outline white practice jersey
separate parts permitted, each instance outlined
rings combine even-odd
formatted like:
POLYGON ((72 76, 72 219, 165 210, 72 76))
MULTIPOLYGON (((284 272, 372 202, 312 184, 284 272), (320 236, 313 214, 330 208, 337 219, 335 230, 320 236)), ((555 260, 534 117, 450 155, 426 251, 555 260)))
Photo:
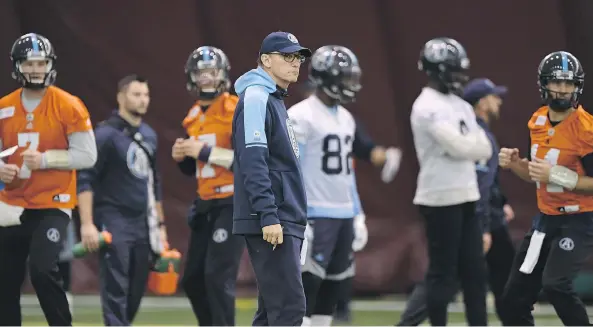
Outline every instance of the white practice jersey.
POLYGON ((352 150, 355 136, 356 124, 354 119, 350 112, 341 106, 330 108, 321 102, 316 96, 312 95, 306 99, 292 106, 288 111, 299 146, 300 158, 307 198, 308 212, 308 218, 331 218, 346 219, 353 218, 357 213, 359 206, 354 175, 352 168, 352 150))
POLYGON ((417 180, 417 188, 413 202, 418 205, 435 206, 445 206, 477 201, 480 197, 475 169, 475 162, 479 160, 488 159, 492 154, 491 146, 482 128, 477 124, 475 114, 471 105, 456 95, 452 94, 444 94, 431 88, 425 87, 414 103, 411 115, 411 124, 420 171, 417 180))

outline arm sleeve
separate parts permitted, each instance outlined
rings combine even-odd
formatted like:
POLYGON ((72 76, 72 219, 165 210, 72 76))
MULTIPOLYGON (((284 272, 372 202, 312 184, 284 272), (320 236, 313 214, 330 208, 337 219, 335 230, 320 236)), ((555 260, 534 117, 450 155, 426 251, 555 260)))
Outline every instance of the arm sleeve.
POLYGON ((97 146, 94 133, 92 130, 81 132, 74 132, 68 135, 69 146, 68 151, 68 155, 69 169, 78 170, 93 167, 98 157, 97 146))
MULTIPOLYGON (((431 134, 436 141, 440 144, 449 156, 456 158, 474 161, 488 159, 492 156, 492 149, 489 141, 483 129, 478 126, 466 133, 462 133, 460 122, 455 121, 445 111, 425 109, 418 117, 418 123, 431 134)), ((475 122, 475 116, 470 118, 475 122)))
POLYGON ((370 161, 371 155, 372 150, 374 149, 376 145, 372 139, 361 125, 357 119, 356 121, 356 126, 353 147, 353 152, 355 157, 366 161, 370 161))
MULTIPOLYGON (((177 165, 179 169, 184 175, 191 176, 195 176, 197 171, 197 165, 196 160, 188 156, 186 156, 183 161, 177 163, 177 165)), ((189 138, 189 135, 186 134, 184 138, 185 139, 189 138)))
POLYGON ((100 177, 106 165, 107 159, 111 148, 110 129, 106 127, 100 127, 96 129, 96 137, 97 159, 93 167, 77 171, 77 192, 80 193, 86 191, 92 191, 92 186, 100 177))
POLYGON ((195 159, 186 156, 183 161, 177 163, 178 167, 183 174, 190 176, 195 176, 197 167, 195 159))
POLYGON ((256 87, 250 87, 245 92, 243 110, 238 113, 236 119, 235 144, 237 155, 235 159, 238 163, 239 171, 243 179, 248 199, 252 209, 260 218, 262 227, 270 225, 279 224, 277 209, 269 175, 268 161, 269 155, 266 132, 267 101, 269 94, 263 89, 256 87))

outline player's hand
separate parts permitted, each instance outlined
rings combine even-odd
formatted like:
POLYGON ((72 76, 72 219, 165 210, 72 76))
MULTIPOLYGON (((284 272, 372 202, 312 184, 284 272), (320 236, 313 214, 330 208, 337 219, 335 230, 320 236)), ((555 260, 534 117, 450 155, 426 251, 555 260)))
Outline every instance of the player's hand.
POLYGON ((372 164, 378 167, 379 167, 383 166, 387 158, 386 155, 386 150, 384 147, 380 146, 375 146, 371 151, 370 156, 370 160, 372 164))
POLYGON ((513 209, 509 204, 505 204, 503 207, 504 217, 507 222, 508 222, 514 219, 515 218, 515 214, 513 209))
POLYGON ((86 223, 81 225, 81 240, 84 247, 90 252, 95 251, 99 248, 99 233, 96 227, 93 223, 86 223))
POLYGON ((2 182, 7 184, 12 182, 15 177, 16 177, 20 170, 20 169, 17 165, 11 164, 6 164, 0 167, 0 179, 2 182))
POLYGON ((520 159, 519 154, 519 150, 516 148, 511 149, 509 148, 501 148, 498 156, 499 158, 499 166, 503 168, 509 168, 509 164, 510 165, 519 161, 520 159))
POLYGON ((185 156, 185 153, 182 146, 184 139, 180 138, 177 138, 172 148, 172 157, 176 162, 180 162, 184 160, 185 156))
POLYGON ((270 225, 262 228, 263 235, 263 239, 268 242, 275 246, 283 243, 283 234, 282 227, 280 224, 270 225))
POLYGON ((384 183, 388 183, 392 181, 395 177, 400 167, 402 156, 402 152, 400 148, 389 147, 385 152, 385 161, 382 170, 381 174, 381 178, 384 183))
POLYGON ((483 236, 483 249, 484 253, 486 253, 490 250, 492 243, 491 233, 484 233, 483 236))
POLYGON ((537 158, 533 158, 528 164, 529 175, 533 181, 538 182, 549 183, 550 170, 552 166, 550 163, 542 159, 537 158))
POLYGON ((36 170, 41 168, 42 160, 42 153, 38 151, 30 149, 27 149, 20 154, 23 158, 23 163, 31 170, 36 170))
POLYGON ((200 152, 204 146, 205 144, 204 142, 190 138, 185 140, 184 140, 181 146, 185 155, 197 159, 200 152))

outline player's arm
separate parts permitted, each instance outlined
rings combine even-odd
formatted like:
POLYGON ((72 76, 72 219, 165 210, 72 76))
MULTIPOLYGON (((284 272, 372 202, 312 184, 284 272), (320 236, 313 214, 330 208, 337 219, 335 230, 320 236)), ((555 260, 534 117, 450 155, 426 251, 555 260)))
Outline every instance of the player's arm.
POLYGON ((423 126, 443 148, 448 155, 455 158, 475 161, 489 159, 492 155, 492 149, 489 141, 483 129, 478 127, 466 133, 462 133, 461 127, 457 121, 453 122, 451 118, 447 116, 447 113, 440 110, 426 110, 419 118, 420 122, 423 126))
POLYGON ((237 159, 244 182, 245 188, 251 207, 259 216, 262 227, 280 223, 277 212, 274 195, 272 191, 268 165, 269 153, 266 132, 267 100, 269 95, 265 90, 255 87, 249 87, 245 92, 243 109, 237 115, 234 134, 237 159))
POLYGON ((563 166, 555 165, 550 168, 549 177, 550 182, 579 193, 593 194, 593 152, 582 157, 581 162, 586 173, 586 176, 580 176, 575 172, 563 166))
POLYGON ((77 170, 92 167, 95 163, 97 159, 97 151, 94 133, 91 129, 90 131, 74 132, 68 135, 68 150, 48 150, 42 153, 41 169, 77 170))
POLYGON ((89 116, 88 111, 80 99, 76 98, 67 101, 64 105, 62 112, 62 121, 66 128, 66 133, 68 136, 68 150, 56 149, 52 149, 45 151, 42 155, 40 169, 47 169, 76 170, 93 167, 97 159, 97 149, 94 134, 89 116))
POLYGON ((373 140, 360 124, 356 120, 356 125, 353 146, 353 152, 355 157, 369 162, 378 167, 383 167, 381 175, 383 182, 387 183, 393 180, 399 169, 402 157, 401 150, 393 147, 385 148, 381 146, 377 146, 373 140))
POLYGON ((97 159, 94 165, 95 166, 77 171, 77 182, 78 204, 81 222, 81 226, 88 223, 93 224, 93 185, 100 181, 102 175, 106 165, 107 159, 110 153, 111 145, 110 131, 108 127, 98 127, 96 131, 96 142, 95 146, 97 150, 97 159))
POLYGON ((216 165, 224 168, 230 170, 233 164, 234 160, 234 154, 233 150, 215 146, 211 146, 205 143, 198 156, 197 160, 205 163, 210 164, 216 165))
MULTIPOLYGON (((530 183, 534 183, 530 176, 529 171, 529 161, 531 161, 531 154, 532 153, 528 152, 526 158, 522 158, 509 164, 508 168, 516 175, 525 181, 530 183)), ((529 152, 531 147, 531 140, 529 137, 528 147, 527 148, 529 152)))

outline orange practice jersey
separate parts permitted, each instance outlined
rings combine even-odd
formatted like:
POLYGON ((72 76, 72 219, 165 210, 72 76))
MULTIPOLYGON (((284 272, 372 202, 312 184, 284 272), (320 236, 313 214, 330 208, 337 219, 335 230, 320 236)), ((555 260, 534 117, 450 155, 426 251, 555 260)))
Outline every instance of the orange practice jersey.
POLYGON ((68 150, 68 135, 75 132, 82 132, 92 130, 89 114, 87 109, 80 99, 54 86, 50 86, 47 90, 40 103, 32 113, 28 113, 23 106, 21 100, 21 88, 0 99, 0 136, 2 143, 2 148, 6 149, 18 145, 18 150, 4 161, 8 164, 14 164, 20 166, 20 172, 11 183, 7 184, 0 194, 0 201, 13 205, 32 209, 55 208, 71 209, 76 205, 76 171, 72 170, 43 169, 32 171, 23 165, 22 152, 29 148, 36 150, 42 153, 48 150, 68 150))
MULTIPOLYGON (((580 159, 593 151, 593 116, 580 107, 563 121, 554 126, 549 122, 548 113, 548 107, 544 106, 534 113, 528 124, 531 142, 531 158, 535 157, 546 160, 553 165, 557 164, 573 170, 582 176, 587 176, 580 159)), ((556 215, 584 212, 593 212, 593 196, 575 193, 553 184, 537 183, 537 193, 538 207, 543 214, 556 215)))
MULTIPOLYGON (((190 111, 183 122, 183 126, 190 137, 200 140, 209 145, 228 149, 232 148, 231 143, 232 121, 236 105, 238 101, 238 97, 225 93, 216 98, 214 102, 209 106, 205 113, 202 111, 198 101, 190 111)), ((233 186, 234 180, 232 172, 224 168, 212 164, 208 164, 198 161, 197 164, 196 175, 198 184, 198 188, 197 192, 200 198, 205 200, 229 197, 233 194, 233 186)))

